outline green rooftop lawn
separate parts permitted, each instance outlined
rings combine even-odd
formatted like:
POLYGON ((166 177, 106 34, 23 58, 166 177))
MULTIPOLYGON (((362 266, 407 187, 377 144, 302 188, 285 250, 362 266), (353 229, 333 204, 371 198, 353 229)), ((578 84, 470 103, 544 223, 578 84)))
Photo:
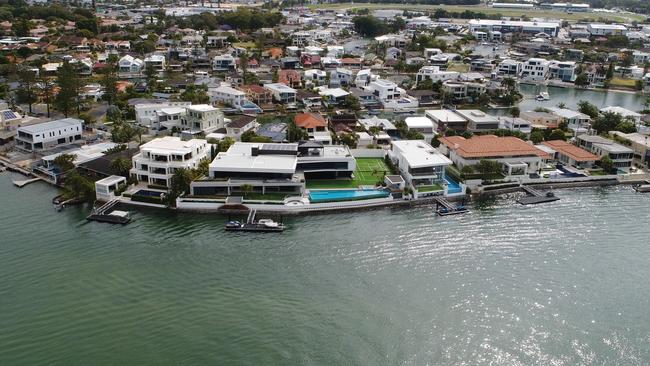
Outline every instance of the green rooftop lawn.
POLYGON ((357 164, 353 179, 333 179, 311 180, 307 180, 306 185, 307 189, 339 189, 344 188, 355 189, 362 185, 369 186, 375 186, 378 182, 383 181, 384 173, 389 174, 389 170, 382 158, 357 158, 356 161, 357 164))

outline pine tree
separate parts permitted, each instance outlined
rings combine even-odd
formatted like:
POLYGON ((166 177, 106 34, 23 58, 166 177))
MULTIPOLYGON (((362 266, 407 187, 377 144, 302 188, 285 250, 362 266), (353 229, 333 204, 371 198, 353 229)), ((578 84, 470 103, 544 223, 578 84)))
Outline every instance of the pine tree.
POLYGON ((68 62, 64 62, 59 68, 57 72, 57 81, 59 88, 59 90, 55 98, 54 103, 55 108, 62 112, 66 118, 69 114, 73 109, 77 100, 78 92, 77 82, 78 78, 74 66, 68 62))

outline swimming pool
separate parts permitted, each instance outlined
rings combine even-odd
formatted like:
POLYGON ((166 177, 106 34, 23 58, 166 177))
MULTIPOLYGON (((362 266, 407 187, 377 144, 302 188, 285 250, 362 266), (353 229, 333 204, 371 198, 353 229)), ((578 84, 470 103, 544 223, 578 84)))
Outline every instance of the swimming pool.
POLYGON ((448 187, 448 191, 447 189, 448 194, 452 194, 461 193, 462 189, 458 183, 447 175, 445 175, 444 179, 447 183, 448 187))
POLYGON ((134 193, 133 195, 137 196, 152 197, 160 198, 163 193, 164 192, 146 190, 142 189, 134 193))
POLYGON ((388 197, 390 193, 386 190, 378 189, 369 189, 367 190, 314 190, 309 193, 309 198, 311 202, 315 203, 330 202, 347 201, 368 199, 375 198, 381 198, 388 197))

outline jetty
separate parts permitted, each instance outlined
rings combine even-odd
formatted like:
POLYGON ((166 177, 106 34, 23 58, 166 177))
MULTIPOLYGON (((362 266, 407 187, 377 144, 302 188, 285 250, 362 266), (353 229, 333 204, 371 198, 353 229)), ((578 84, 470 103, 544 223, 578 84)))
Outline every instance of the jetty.
POLYGON ((441 216, 445 216, 452 215, 461 214, 469 212, 469 211, 462 203, 457 205, 454 204, 442 197, 435 197, 436 207, 436 213, 441 216))
POLYGON ((523 205, 527 205, 543 203, 552 202, 560 200, 560 198, 556 196, 550 191, 545 194, 538 190, 526 185, 521 185, 520 187, 525 193, 526 191, 526 196, 522 197, 517 202, 523 205))
POLYGON ((38 177, 30 179, 17 181, 12 181, 15 186, 19 188, 22 188, 27 185, 34 182, 42 180, 42 178, 38 177))
POLYGON ((238 231, 261 232, 282 232, 284 229, 284 225, 269 219, 261 219, 255 222, 256 210, 250 210, 247 218, 244 223, 237 221, 230 221, 226 224, 225 229, 227 231, 238 231))
POLYGON ((114 199, 97 208, 94 208, 91 213, 86 219, 90 221, 104 222, 108 223, 121 224, 127 224, 131 220, 129 212, 125 211, 113 210, 114 206, 116 206, 120 201, 116 199, 114 199))

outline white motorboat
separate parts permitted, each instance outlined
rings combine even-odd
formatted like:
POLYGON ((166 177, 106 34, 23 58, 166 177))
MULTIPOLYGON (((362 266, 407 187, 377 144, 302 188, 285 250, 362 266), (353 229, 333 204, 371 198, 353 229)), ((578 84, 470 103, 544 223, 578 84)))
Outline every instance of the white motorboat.
POLYGON ((550 96, 548 92, 541 92, 536 96, 536 100, 539 101, 546 101, 550 100, 550 96))

